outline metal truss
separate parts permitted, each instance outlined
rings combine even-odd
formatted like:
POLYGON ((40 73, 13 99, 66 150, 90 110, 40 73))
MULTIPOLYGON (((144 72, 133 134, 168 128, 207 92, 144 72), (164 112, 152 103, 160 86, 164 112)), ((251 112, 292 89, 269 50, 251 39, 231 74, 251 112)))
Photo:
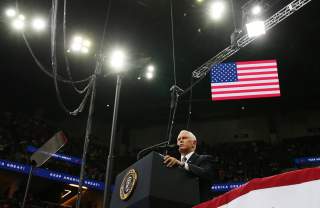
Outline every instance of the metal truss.
MULTIPOLYGON (((257 38, 249 38, 247 34, 246 34, 239 38, 235 44, 229 46, 212 58, 192 72, 193 79, 194 78, 200 78, 206 76, 206 75, 214 65, 218 64, 222 62, 230 57, 234 54, 238 52, 241 48, 243 48, 255 40, 257 38)), ((266 31, 267 31, 276 26, 277 24, 281 22, 300 9, 310 2, 312 1, 310 0, 294 0, 276 13, 270 17, 264 22, 266 31)))

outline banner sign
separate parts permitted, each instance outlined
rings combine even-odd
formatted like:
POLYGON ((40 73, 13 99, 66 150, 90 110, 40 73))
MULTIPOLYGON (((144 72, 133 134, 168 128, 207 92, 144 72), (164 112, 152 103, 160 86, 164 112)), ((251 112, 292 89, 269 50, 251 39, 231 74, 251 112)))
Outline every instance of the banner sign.
POLYGON ((237 182, 233 183, 223 183, 213 184, 211 188, 212 191, 215 192, 226 192, 231 190, 235 188, 237 188, 245 184, 244 182, 237 182))
MULTIPOLYGON (((54 153, 56 154, 51 154, 51 156, 55 159, 71 163, 79 165, 81 165, 82 161, 81 159, 76 157, 64 155, 65 154, 60 154, 54 153)), ((26 147, 26 151, 30 153, 33 153, 37 151, 39 149, 33 146, 29 145, 26 147)), ((48 154, 50 154, 49 152, 48 154)))
POLYGON ((296 165, 311 164, 320 164, 320 157, 303 157, 299 158, 295 158, 294 160, 294 162, 296 165))
MULTIPOLYGON (((49 180, 54 180, 68 184, 78 184, 79 182, 79 177, 60 172, 47 170, 48 169, 38 168, 34 168, 33 173, 34 176, 38 176, 44 178, 51 179, 49 180)), ((31 167, 29 165, 25 165, 20 163, 3 160, 0 159, 0 169, 4 169, 21 173, 28 174, 29 172, 31 167)), ((84 182, 84 186, 98 190, 104 190, 104 182, 89 179, 85 179, 84 182)))

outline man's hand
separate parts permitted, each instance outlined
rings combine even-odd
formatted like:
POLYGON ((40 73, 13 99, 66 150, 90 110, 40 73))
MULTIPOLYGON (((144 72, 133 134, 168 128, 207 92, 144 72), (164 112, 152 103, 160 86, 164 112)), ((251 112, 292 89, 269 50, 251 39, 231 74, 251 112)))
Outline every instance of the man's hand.
POLYGON ((181 166, 183 165, 183 163, 175 158, 168 155, 167 154, 164 158, 164 165, 165 163, 167 167, 173 167, 178 165, 181 166))

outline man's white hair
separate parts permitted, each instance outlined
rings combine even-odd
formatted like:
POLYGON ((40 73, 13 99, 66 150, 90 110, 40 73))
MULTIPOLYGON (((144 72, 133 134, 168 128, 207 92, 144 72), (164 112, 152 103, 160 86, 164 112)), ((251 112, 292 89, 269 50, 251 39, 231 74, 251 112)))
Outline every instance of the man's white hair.
POLYGON ((179 134, 184 133, 190 134, 189 135, 191 139, 196 141, 197 139, 195 135, 191 132, 186 130, 181 130, 179 134))

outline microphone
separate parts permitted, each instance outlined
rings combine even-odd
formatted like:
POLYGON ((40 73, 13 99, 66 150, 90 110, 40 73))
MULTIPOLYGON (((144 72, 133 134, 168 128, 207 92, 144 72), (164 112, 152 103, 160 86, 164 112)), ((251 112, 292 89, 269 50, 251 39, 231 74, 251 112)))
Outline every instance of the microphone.
POLYGON ((176 148, 179 146, 176 144, 167 144, 159 146, 155 149, 167 150, 171 150, 176 148))
POLYGON ((150 152, 154 150, 170 150, 175 149, 179 146, 176 144, 167 144, 167 141, 160 143, 146 148, 141 150, 141 151, 138 152, 137 156, 137 160, 138 160, 144 155, 148 152, 150 152))

